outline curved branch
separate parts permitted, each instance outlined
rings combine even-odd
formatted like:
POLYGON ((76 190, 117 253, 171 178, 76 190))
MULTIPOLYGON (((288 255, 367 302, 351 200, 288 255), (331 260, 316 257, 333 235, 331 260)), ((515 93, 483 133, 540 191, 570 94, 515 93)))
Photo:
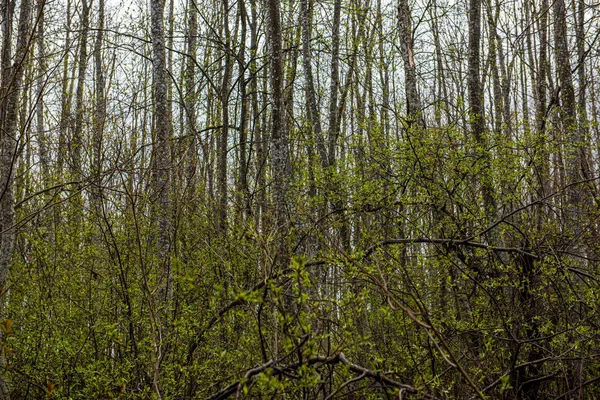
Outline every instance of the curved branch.
MULTIPOLYGON (((282 375, 287 371, 299 369, 302 365, 318 365, 318 367, 334 364, 343 364, 349 367, 349 370, 359 376, 343 384, 340 389, 352 381, 356 381, 367 377, 386 386, 401 389, 404 393, 413 394, 420 393, 415 387, 398 382, 382 374, 353 363, 347 359, 344 353, 342 352, 329 357, 319 356, 311 358, 302 362, 296 362, 281 366, 277 366, 275 361, 271 360, 263 364, 250 369, 244 374, 244 378, 227 386, 227 387, 205 399, 208 400, 223 400, 234 394, 238 389, 242 385, 268 369, 272 369, 274 376, 282 375)), ((423 398, 432 399, 438 399, 434 396, 422 393, 423 398)))
POLYGON ((516 254, 526 255, 538 259, 539 257, 526 249, 517 247, 505 247, 493 246, 483 243, 470 240, 434 238, 422 238, 413 238, 391 239, 385 240, 368 248, 365 252, 364 258, 368 257, 379 248, 390 245, 399 244, 412 244, 417 243, 440 244, 455 246, 464 246, 484 249, 497 252, 518 253, 516 254))

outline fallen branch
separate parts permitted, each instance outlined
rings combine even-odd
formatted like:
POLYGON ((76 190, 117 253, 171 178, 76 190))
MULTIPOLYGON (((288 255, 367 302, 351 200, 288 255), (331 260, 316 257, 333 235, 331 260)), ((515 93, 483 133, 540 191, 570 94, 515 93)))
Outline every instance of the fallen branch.
MULTIPOLYGON (((359 375, 350 381, 357 381, 365 378, 369 378, 388 387, 399 389, 408 394, 415 394, 419 393, 418 389, 411 386, 396 381, 382 374, 353 363, 348 360, 342 351, 330 357, 326 357, 320 356, 311 358, 302 362, 296 362, 279 366, 272 360, 246 371, 243 379, 233 383, 216 393, 205 399, 208 400, 222 400, 228 398, 241 389, 243 385, 249 382, 255 377, 266 370, 271 369, 274 376, 284 375, 290 371, 295 371, 304 365, 317 365, 318 368, 325 365, 340 364, 348 366, 350 371, 359 375)), ((423 398, 432 399, 437 399, 436 397, 426 394, 421 393, 423 398)), ((340 387, 340 389, 348 383, 349 381, 340 387)))

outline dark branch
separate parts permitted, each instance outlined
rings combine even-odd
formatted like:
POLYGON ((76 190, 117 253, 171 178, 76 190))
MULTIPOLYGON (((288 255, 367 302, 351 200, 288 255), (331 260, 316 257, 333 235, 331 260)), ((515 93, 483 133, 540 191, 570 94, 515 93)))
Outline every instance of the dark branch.
MULTIPOLYGON (((369 378, 388 387, 401 389, 408 394, 416 394, 420 392, 417 389, 411 386, 396 381, 387 377, 381 373, 360 366, 349 361, 342 351, 334 356, 328 357, 319 356, 311 358, 302 362, 296 362, 281 366, 277 366, 275 361, 271 360, 266 363, 248 370, 244 375, 244 379, 233 383, 220 391, 210 396, 205 400, 220 400, 225 399, 234 394, 244 382, 248 382, 253 378, 268 369, 273 369, 273 376, 279 376, 298 369, 304 365, 317 365, 318 368, 325 365, 342 364, 348 366, 350 371, 359 375, 359 378, 369 378)), ((432 399, 437 399, 436 397, 426 394, 421 393, 423 398, 432 399)))

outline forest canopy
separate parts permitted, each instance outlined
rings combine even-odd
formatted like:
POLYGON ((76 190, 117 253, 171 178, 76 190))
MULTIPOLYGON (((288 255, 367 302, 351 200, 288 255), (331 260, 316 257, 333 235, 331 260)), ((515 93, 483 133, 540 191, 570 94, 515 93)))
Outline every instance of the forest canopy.
POLYGON ((579 399, 600 397, 600 151, 600 7, 592 0, 433 0, 128 0, 0 0, 0 399, 263 399, 579 399))

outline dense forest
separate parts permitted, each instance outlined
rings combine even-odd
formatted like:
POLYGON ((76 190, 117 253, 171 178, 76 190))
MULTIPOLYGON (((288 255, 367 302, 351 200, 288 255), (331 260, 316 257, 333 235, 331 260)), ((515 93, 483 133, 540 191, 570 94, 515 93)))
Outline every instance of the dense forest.
POLYGON ((0 399, 469 399, 589 399, 600 397, 600 6, 593 0, 110 0, 0 0, 0 399))

